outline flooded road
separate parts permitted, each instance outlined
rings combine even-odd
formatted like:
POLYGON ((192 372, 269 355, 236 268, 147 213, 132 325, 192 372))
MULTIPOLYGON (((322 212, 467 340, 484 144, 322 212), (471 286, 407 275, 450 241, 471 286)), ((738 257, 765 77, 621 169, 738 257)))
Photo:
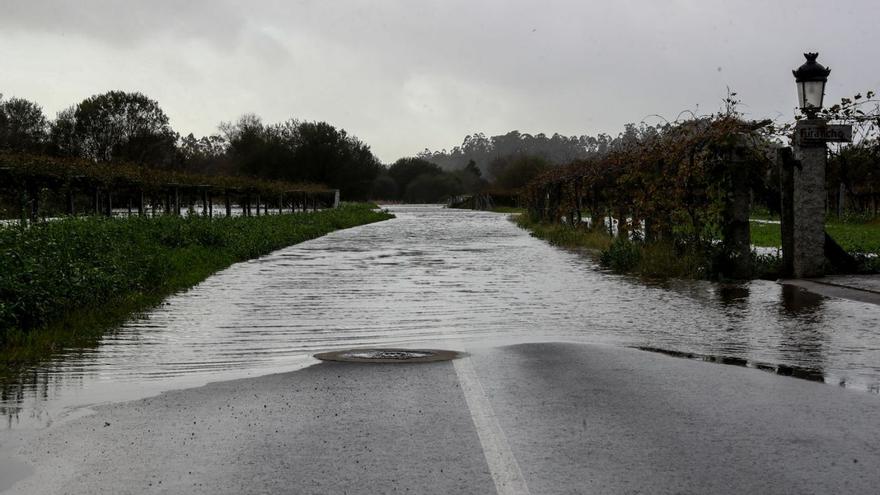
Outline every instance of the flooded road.
POLYGON ((397 219, 342 231, 233 266, 106 336, 95 348, 69 350, 3 386, 0 402, 8 428, 42 426, 80 414, 82 405, 133 398, 213 381, 291 370, 314 362, 310 356, 319 350, 365 345, 426 345, 449 348, 524 342, 561 341, 632 346, 759 366, 855 389, 852 393, 878 393, 880 384, 880 307, 852 301, 824 298, 766 281, 729 285, 700 282, 673 282, 657 285, 601 272, 590 258, 551 246, 528 235, 499 214, 418 206, 392 206, 397 219))

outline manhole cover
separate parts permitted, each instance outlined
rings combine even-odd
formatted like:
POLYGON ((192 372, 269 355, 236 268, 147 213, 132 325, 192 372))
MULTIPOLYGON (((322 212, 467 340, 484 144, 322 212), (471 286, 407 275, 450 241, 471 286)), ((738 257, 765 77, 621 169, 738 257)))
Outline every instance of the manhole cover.
POLYGON ((459 357, 459 353, 453 351, 441 350, 388 349, 355 349, 349 350, 329 352, 316 354, 315 358, 327 361, 369 363, 398 363, 431 362, 451 360, 459 357))

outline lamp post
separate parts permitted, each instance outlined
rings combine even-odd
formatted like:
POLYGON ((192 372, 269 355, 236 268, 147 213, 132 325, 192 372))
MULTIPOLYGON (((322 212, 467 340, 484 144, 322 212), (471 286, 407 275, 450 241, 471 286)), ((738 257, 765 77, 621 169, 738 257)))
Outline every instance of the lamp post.
POLYGON ((792 71, 797 83, 798 97, 799 105, 801 109, 810 119, 814 119, 823 106, 824 91, 828 76, 831 72, 830 68, 827 68, 816 62, 819 53, 805 53, 804 56, 807 61, 796 70, 792 71))
MULTIPOLYGON (((816 62, 817 53, 805 53, 806 63, 793 72, 797 85, 799 105, 802 112, 809 118, 797 121, 793 138, 795 165, 787 171, 788 179, 782 178, 789 188, 788 225, 783 225, 783 259, 790 261, 790 270, 796 278, 824 276, 826 266, 824 217, 825 213, 825 188, 826 148, 828 125, 818 114, 822 107, 825 87, 830 70, 816 62)), ((783 205, 784 216, 787 205, 783 205)))
MULTIPOLYGON (((782 258, 784 274, 800 278, 824 276, 828 263, 826 252, 835 253, 833 240, 826 236, 824 226, 826 190, 825 185, 827 142, 850 142, 852 138, 852 126, 845 124, 831 124, 819 116, 823 103, 825 88, 830 70, 817 62, 818 53, 805 53, 806 63, 793 72, 797 85, 799 108, 808 117, 797 121, 792 138, 793 149, 785 148, 779 150, 778 159, 780 167, 782 258)), ((839 253, 833 256, 838 263, 841 259, 839 253)))

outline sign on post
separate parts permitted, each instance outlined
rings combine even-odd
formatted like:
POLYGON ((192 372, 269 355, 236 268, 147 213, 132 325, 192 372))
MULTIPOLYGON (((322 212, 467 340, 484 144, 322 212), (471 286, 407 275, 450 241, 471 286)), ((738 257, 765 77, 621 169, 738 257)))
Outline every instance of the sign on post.
POLYGON ((796 128, 797 144, 818 145, 830 142, 852 142, 852 126, 845 124, 826 124, 824 125, 800 125, 796 128))

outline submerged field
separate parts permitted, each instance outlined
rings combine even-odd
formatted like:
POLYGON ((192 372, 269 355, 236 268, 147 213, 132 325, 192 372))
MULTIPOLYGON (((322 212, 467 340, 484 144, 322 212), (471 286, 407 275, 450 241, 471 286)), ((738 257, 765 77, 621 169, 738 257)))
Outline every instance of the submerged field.
POLYGON ((27 228, 13 227, 0 228, 0 329, 0 348, 15 361, 16 348, 25 354, 93 334, 107 324, 157 303, 168 294, 192 286, 213 273, 237 262, 261 256, 277 249, 321 236, 333 231, 392 218, 388 213, 375 211, 371 204, 345 204, 339 208, 312 213, 250 217, 215 218, 166 216, 153 218, 112 219, 99 217, 73 218, 39 224, 27 228))

